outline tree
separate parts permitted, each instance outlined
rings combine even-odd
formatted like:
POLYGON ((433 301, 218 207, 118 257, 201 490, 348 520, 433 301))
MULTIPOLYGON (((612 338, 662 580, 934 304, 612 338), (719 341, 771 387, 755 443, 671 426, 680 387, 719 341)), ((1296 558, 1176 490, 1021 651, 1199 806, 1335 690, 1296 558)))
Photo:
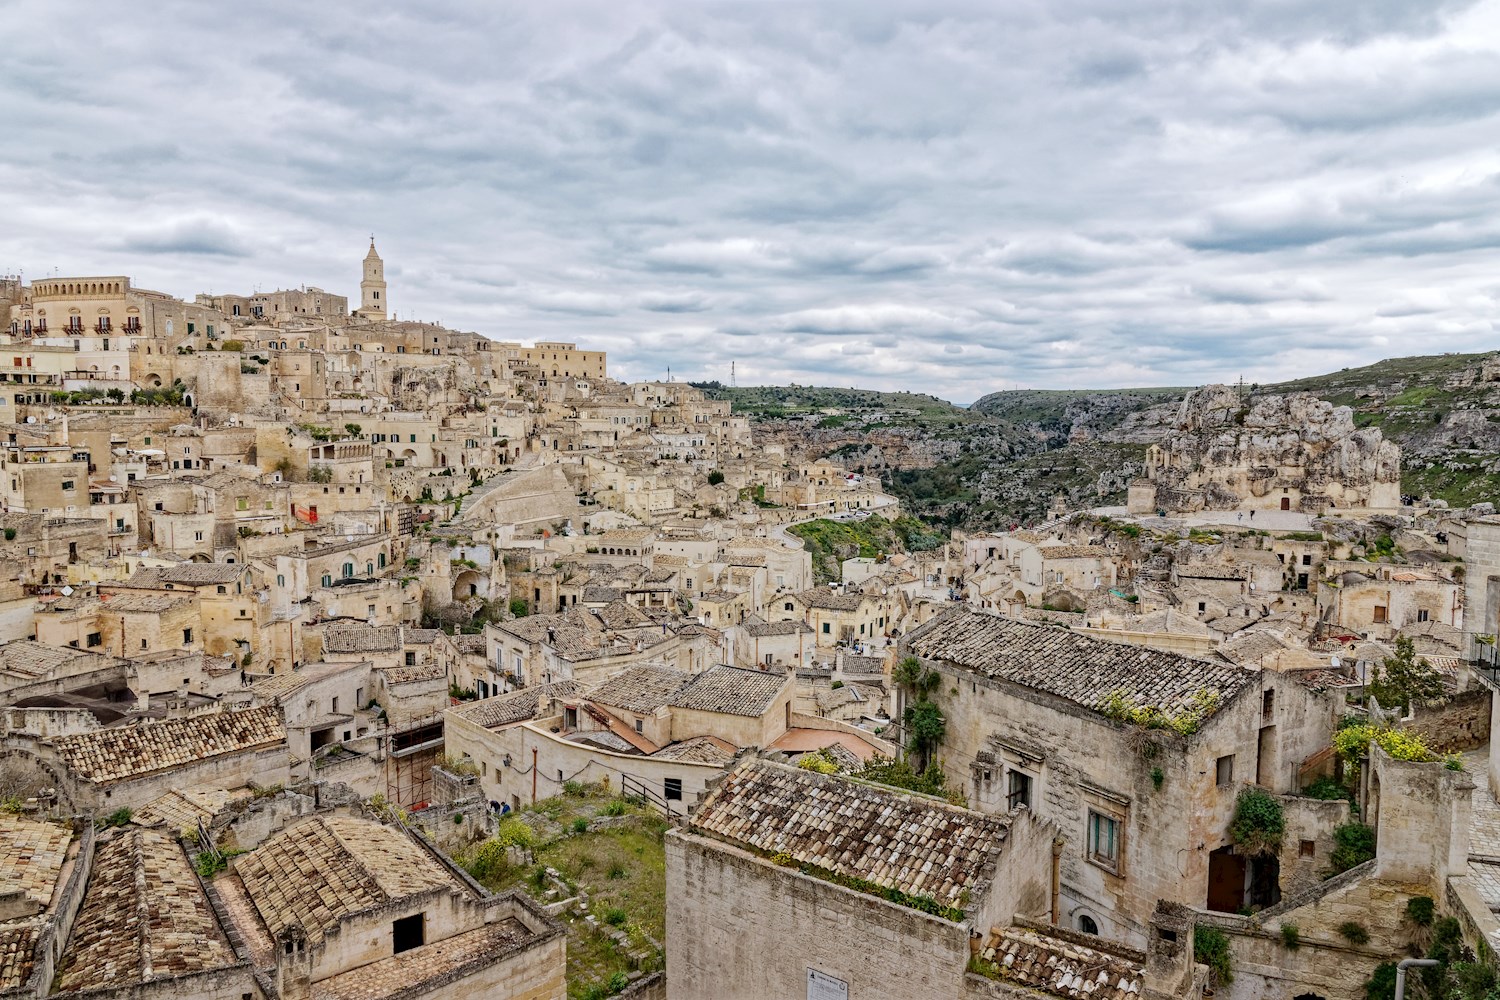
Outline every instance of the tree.
POLYGON ((344 427, 346 431, 351 438, 358 438, 362 436, 362 426, 356 423, 346 423, 344 427))
POLYGON ((723 483, 725 479, 724 473, 716 469, 709 472, 707 477, 709 486, 715 486, 723 483))
POLYGON ((929 668, 925 668, 917 658, 909 656, 899 661, 893 670, 893 679, 897 686, 907 693, 912 701, 926 701, 931 693, 940 685, 941 679, 937 672, 929 668))
POLYGON ((922 766, 919 770, 925 769, 933 751, 941 744, 946 734, 946 719, 939 707, 931 701, 921 700, 907 707, 904 717, 908 734, 907 748, 915 755, 922 766))
POLYGON ((1386 658, 1376 670, 1370 684, 1370 693, 1385 708, 1401 707, 1402 716, 1409 715, 1413 702, 1430 701, 1441 697, 1443 693, 1441 678, 1426 659, 1415 656, 1413 640, 1405 635, 1396 638, 1394 655, 1386 658))

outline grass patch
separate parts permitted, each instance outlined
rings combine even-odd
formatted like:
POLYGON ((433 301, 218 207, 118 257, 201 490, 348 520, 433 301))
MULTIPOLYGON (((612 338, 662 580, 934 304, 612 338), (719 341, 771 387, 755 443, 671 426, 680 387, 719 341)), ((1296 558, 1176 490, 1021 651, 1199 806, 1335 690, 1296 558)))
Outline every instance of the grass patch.
MULTIPOLYGON (((665 821, 653 814, 639 810, 597 786, 583 786, 515 813, 511 821, 522 821, 529 813, 546 818, 550 837, 533 846, 533 865, 501 865, 470 872, 490 891, 501 892, 518 887, 539 895, 550 885, 543 868, 554 868, 571 888, 583 887, 589 895, 590 910, 602 928, 592 929, 581 919, 568 920, 567 980, 570 1000, 610 996, 633 966, 629 951, 648 954, 647 968, 659 967, 664 957, 656 946, 665 934, 665 821), (627 820, 606 829, 588 830, 589 820, 596 815, 627 816, 627 820), (629 936, 629 946, 623 950, 602 927, 619 928, 629 936)), ((474 859, 462 852, 454 858, 468 868, 474 859)))

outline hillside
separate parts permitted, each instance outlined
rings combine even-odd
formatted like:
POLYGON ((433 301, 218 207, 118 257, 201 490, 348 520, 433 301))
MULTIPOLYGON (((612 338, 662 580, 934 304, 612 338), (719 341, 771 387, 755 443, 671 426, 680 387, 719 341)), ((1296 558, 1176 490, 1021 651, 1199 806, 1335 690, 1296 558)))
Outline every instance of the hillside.
MULTIPOLYGON (((809 387, 712 388, 710 392, 761 422, 765 433, 880 476, 912 513, 956 526, 985 529, 1039 521, 1058 494, 1073 508, 1123 502, 1125 485, 1140 472, 1146 446, 1167 435, 1185 387, 1133 388, 1114 390, 1011 390, 991 393, 965 409, 927 395, 809 387)), ((1500 497, 1500 360, 1485 354, 1404 357, 1279 384, 1246 386, 1246 392, 1258 395, 1302 391, 1353 409, 1358 426, 1375 426, 1403 448, 1403 492, 1442 499, 1457 507, 1500 497)))

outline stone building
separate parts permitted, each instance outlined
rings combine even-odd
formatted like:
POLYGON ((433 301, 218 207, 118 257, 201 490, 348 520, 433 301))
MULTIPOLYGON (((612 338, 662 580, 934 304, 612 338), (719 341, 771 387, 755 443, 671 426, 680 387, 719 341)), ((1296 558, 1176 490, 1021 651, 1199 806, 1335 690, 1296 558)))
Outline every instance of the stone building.
POLYGON ((172 789, 228 789, 286 784, 288 777, 286 734, 277 708, 265 707, 236 711, 214 710, 201 714, 39 740, 10 736, 4 744, 13 756, 53 776, 56 794, 55 811, 65 816, 137 807, 172 789))
MULTIPOLYGON (((976 809, 1001 812, 1024 805, 1057 825, 1063 846, 1059 862, 1063 924, 1140 946, 1147 940, 1150 917, 1159 899, 1226 910, 1275 901, 1281 893, 1275 864, 1250 865, 1234 851, 1227 829, 1239 790, 1252 783, 1281 795, 1303 788, 1305 762, 1327 746, 1341 703, 1287 676, 1087 637, 1057 627, 1007 619, 966 608, 955 608, 912 631, 901 642, 900 653, 916 656, 943 678, 932 696, 947 717, 947 736, 939 754, 950 780, 968 789, 976 809), (1158 719, 1149 729, 1129 719, 1158 719)), ((1322 843, 1329 849, 1326 829, 1287 834, 1322 843)))
POLYGON ((913 1000, 950 1000, 964 995, 972 939, 994 927, 1009 927, 1017 915, 1046 916, 1050 903, 1053 826, 1026 809, 1003 817, 967 810, 938 800, 751 757, 741 761, 706 793, 686 826, 667 834, 667 994, 669 998, 858 997, 898 994, 913 1000))
POLYGON ((253 965, 270 976, 280 996, 349 1000, 360 995, 426 998, 494 997, 509 1000, 561 1000, 564 996, 564 929, 519 891, 492 897, 424 843, 402 829, 350 817, 329 815, 306 818, 269 837, 254 850, 231 861, 229 872, 213 884, 253 965))

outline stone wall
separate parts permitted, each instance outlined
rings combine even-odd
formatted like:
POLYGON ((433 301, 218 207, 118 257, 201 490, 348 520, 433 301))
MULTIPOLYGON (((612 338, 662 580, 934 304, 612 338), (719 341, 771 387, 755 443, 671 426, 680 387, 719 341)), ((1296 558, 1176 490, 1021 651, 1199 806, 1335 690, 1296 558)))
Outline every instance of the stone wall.
POLYGON ((1439 706, 1417 706, 1414 721, 1400 724, 1399 728, 1418 734, 1432 751, 1443 754, 1468 750, 1488 744, 1491 730, 1491 692, 1487 687, 1479 686, 1460 692, 1439 706))
POLYGON ((900 995, 905 1000, 949 1000, 962 995, 969 948, 967 927, 783 868, 738 849, 678 830, 667 835, 667 996, 673 1000, 757 1000, 806 996, 810 970, 847 982, 851 999, 900 995))

